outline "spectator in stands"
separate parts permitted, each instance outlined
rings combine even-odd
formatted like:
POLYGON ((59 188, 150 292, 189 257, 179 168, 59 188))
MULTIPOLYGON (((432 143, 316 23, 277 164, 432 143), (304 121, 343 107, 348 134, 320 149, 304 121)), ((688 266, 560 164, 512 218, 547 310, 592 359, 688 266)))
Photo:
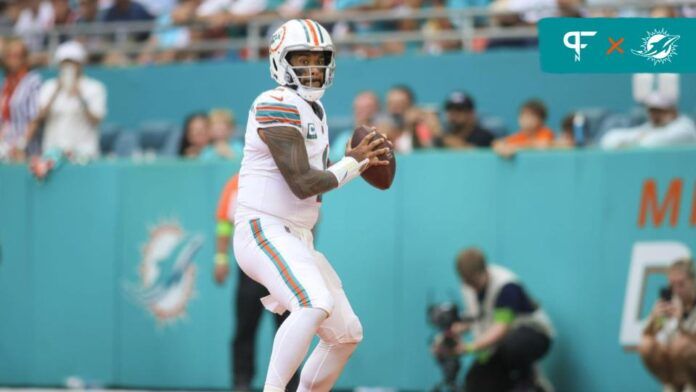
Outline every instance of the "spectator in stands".
POLYGON ((679 17, 679 13, 677 9, 673 7, 666 5, 660 5, 653 7, 650 11, 650 17, 655 18, 674 18, 679 17))
POLYGON ((55 54, 55 62, 59 64, 58 77, 47 81, 42 85, 39 95, 39 113, 32 129, 32 135, 40 125, 44 128, 43 144, 43 152, 60 151, 74 160, 82 161, 99 157, 99 126, 106 114, 106 106, 107 94, 104 85, 99 81, 86 76, 83 72, 83 66, 87 55, 83 46, 74 40, 59 45, 55 54))
POLYGON ((38 111, 38 96, 41 85, 41 78, 38 73, 29 69, 29 55, 27 47, 20 38, 12 38, 6 42, 2 52, 2 65, 4 73, 4 80, 0 89, 0 160, 6 158, 19 161, 23 160, 25 156, 25 150, 30 154, 38 153, 39 148, 36 142, 30 144, 28 137, 29 126, 34 119, 38 111))
MULTIPOLYGON (((52 4, 54 11, 54 28, 65 28, 73 23, 76 17, 75 12, 71 9, 69 0, 52 0, 52 4)), ((61 43, 66 41, 71 38, 66 34, 60 34, 58 38, 61 43)))
POLYGON ((65 26, 71 24, 76 19, 75 12, 71 8, 69 0, 52 0, 52 4, 54 12, 54 26, 65 26))
POLYGON ((198 17, 204 18, 216 16, 223 17, 225 23, 233 22, 240 23, 248 22, 250 18, 263 12, 267 9, 268 5, 266 1, 250 0, 203 0, 196 11, 198 17))
POLYGON ((210 141, 210 131, 209 133, 210 122, 207 114, 203 112, 198 112, 190 115, 185 119, 182 137, 179 150, 179 156, 187 158, 197 158, 208 145, 210 141))
POLYGON ((15 22, 20 10, 18 1, 14 1, 10 2, 0 2, 0 27, 4 28, 13 26, 15 22))
POLYGON ((14 33, 23 38, 30 52, 37 52, 42 49, 46 35, 53 27, 54 23, 54 12, 53 7, 50 1, 34 0, 25 0, 24 5, 19 15, 14 27, 14 33))
POLYGON ((377 126, 380 131, 385 133, 385 130, 378 127, 377 122, 380 109, 380 102, 375 92, 369 90, 361 92, 354 98, 353 105, 353 123, 350 129, 347 129, 338 134, 332 142, 330 150, 330 161, 335 162, 344 157, 346 145, 352 136, 354 129, 361 125, 370 127, 377 126))
POLYGON ((521 107, 518 119, 520 130, 516 133, 501 139, 496 140, 493 144, 494 151, 504 158, 512 158, 519 150, 528 149, 541 149, 550 147, 554 139, 554 133, 545 123, 547 116, 547 108, 541 100, 533 99, 524 103, 521 107))
POLYGON ((363 125, 370 127, 374 126, 380 111, 381 104, 379 99, 375 92, 371 91, 363 91, 356 96, 353 103, 353 125, 356 127, 363 125))
MULTIPOLYGON (((73 14, 73 23, 79 25, 96 23, 101 21, 102 17, 98 4, 98 0, 79 0, 77 9, 73 14)), ((102 55, 96 53, 92 53, 93 50, 99 49, 103 46, 104 40, 104 36, 100 34, 94 34, 84 33, 74 37, 74 39, 84 45, 89 54, 89 63, 100 63, 102 55)))
POLYGON ((387 131, 387 135, 394 144, 396 151, 403 153, 407 153, 415 149, 432 147, 434 144, 434 139, 441 134, 439 121, 435 112, 421 109, 415 106, 415 96, 412 90, 408 87, 404 85, 396 85, 388 91, 386 102, 387 114, 391 119, 393 125, 392 129, 387 131))
POLYGON ((177 0, 138 0, 145 8, 150 14, 156 17, 169 13, 175 8, 177 4, 177 0))
MULTIPOLYGON (((146 21, 153 20, 154 18, 147 10, 146 8, 136 1, 132 0, 114 0, 113 6, 106 10, 103 17, 103 21, 108 22, 123 22, 146 21)), ((147 39, 149 35, 148 31, 134 35, 137 41, 143 41, 147 39)))
POLYGON ((144 49, 139 56, 138 61, 141 64, 147 64, 151 63, 164 64, 176 61, 182 53, 182 49, 186 48, 191 43, 192 37, 190 29, 185 24, 189 23, 195 19, 196 10, 201 0, 183 0, 174 8, 172 12, 163 14, 156 19, 156 26, 144 49))
MULTIPOLYGON (((439 54, 446 51, 456 50, 461 48, 461 39, 437 40, 433 38, 429 38, 424 41, 423 51, 430 54, 439 54)), ((422 27, 421 30, 426 37, 431 37, 444 32, 450 32, 454 30, 454 26, 452 22, 449 18, 433 18, 426 21, 422 27)), ((447 1, 443 0, 434 0, 432 5, 435 10, 443 10, 447 8, 447 1)))
MULTIPOLYGON (((203 0, 196 12, 196 20, 205 24, 206 28, 200 31, 201 38, 208 40, 215 39, 228 39, 229 30, 229 25, 234 24, 238 25, 248 23, 251 19, 267 10, 269 6, 268 1, 248 0, 203 0)), ((199 54, 205 58, 222 58, 229 55, 229 50, 217 50, 199 54)))
MULTIPOLYGON (((400 54, 409 51, 416 51, 421 48, 421 44, 418 42, 406 42, 394 40, 383 42, 383 49, 385 54, 400 54)), ((420 22, 418 19, 404 18, 395 21, 389 24, 392 30, 404 33, 417 33, 421 28, 420 22)), ((422 6, 423 0, 411 0, 407 1, 392 2, 393 13, 401 15, 408 16, 414 13, 422 6)))
POLYGON ((480 147, 490 147, 494 139, 494 135, 489 131, 481 127, 478 121, 475 109, 475 104, 473 98, 464 92, 460 91, 454 91, 448 97, 444 105, 446 116, 446 120, 443 135, 437 139, 436 145, 442 147, 459 149, 463 148, 480 147))
POLYGON ((233 139, 236 128, 235 117, 231 111, 224 109, 212 109, 209 114, 210 144, 202 152, 200 156, 201 160, 232 159, 241 159, 243 151, 243 142, 233 139))
POLYGON ((614 149, 632 147, 659 147, 696 144, 696 127, 690 118, 678 112, 676 99, 673 95, 657 91, 649 94, 643 101, 648 113, 649 121, 637 127, 609 130, 600 141, 601 147, 605 149, 614 149))
POLYGON ((106 22, 117 22, 145 21, 153 19, 153 15, 149 13, 147 9, 143 5, 136 1, 132 0, 115 0, 112 6, 106 10, 103 19, 106 22))
POLYGON ((552 146, 559 148, 573 148, 576 144, 574 132, 574 123, 576 115, 575 113, 570 113, 564 117, 561 123, 561 131, 555 139, 552 146))
POLYGON ((77 11, 74 14, 74 22, 79 24, 84 23, 95 23, 100 21, 100 14, 98 6, 98 0, 80 0, 78 4, 79 4, 77 11))
MULTIPOLYGON (((455 323, 450 331, 451 335, 458 343, 454 349, 442 344, 436 344, 434 348, 435 353, 463 355, 469 355, 475 358, 466 375, 465 391, 481 392, 486 391, 529 391, 550 390, 544 387, 535 365, 546 356, 551 346, 555 333, 552 323, 543 308, 532 298, 527 289, 513 272, 499 265, 489 264, 483 252, 475 248, 468 248, 459 253, 456 262, 456 269, 462 284, 462 291, 466 308, 466 317, 474 321, 467 323, 455 323), (471 329, 473 340, 465 344, 458 336, 471 329)), ((438 337, 437 342, 441 342, 443 337, 438 337)))
POLYGON ((681 259, 673 263, 668 269, 669 289, 668 296, 659 299, 654 307, 642 336, 639 348, 639 352, 646 368, 665 385, 665 390, 677 390, 691 391, 696 390, 696 273, 693 259, 681 259))

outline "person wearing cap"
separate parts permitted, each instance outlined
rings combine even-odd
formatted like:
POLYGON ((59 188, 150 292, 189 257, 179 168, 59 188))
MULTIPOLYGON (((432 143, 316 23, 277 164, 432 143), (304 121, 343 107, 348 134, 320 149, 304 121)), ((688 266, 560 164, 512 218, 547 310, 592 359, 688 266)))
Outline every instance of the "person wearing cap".
POLYGON ((55 61, 59 67, 58 76, 45 82, 42 86, 39 95, 39 113, 34 123, 33 132, 39 127, 43 126, 43 152, 47 153, 53 150, 57 150, 74 159, 81 160, 97 158, 99 154, 99 125, 106 114, 106 103, 107 95, 105 87, 102 83, 83 74, 83 68, 87 55, 85 50, 81 44, 75 41, 70 41, 60 45, 57 49, 55 55, 55 61))
POLYGON ((648 116, 648 121, 636 127, 610 130, 601 138, 600 145, 603 149, 614 149, 636 147, 660 147, 696 144, 696 127, 693 121, 688 116, 678 114, 676 97, 672 94, 667 94, 656 91, 647 95, 643 100, 648 116))
POLYGON ((444 104, 446 115, 446 120, 444 134, 436 140, 436 145, 443 147, 451 148, 490 147, 495 137, 491 132, 481 127, 478 121, 475 109, 475 103, 472 97, 461 91, 453 91, 447 98, 444 104))

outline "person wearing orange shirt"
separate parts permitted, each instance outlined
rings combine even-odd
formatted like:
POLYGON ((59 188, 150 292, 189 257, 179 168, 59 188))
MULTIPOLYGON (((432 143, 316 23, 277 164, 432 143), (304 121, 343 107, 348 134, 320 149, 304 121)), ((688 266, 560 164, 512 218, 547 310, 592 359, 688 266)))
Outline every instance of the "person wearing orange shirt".
MULTIPOLYGON (((231 370, 233 382, 233 391, 251 391, 251 382, 255 374, 255 342, 263 307, 260 298, 268 295, 268 291, 260 284, 251 279, 237 267, 238 282, 235 297, 235 332, 230 349, 231 370)), ((216 211, 216 248, 214 274, 214 279, 217 284, 221 285, 225 283, 230 272, 229 263, 230 240, 234 230, 234 217, 238 187, 238 174, 235 174, 226 184, 221 194, 216 211)), ((296 390, 299 380, 296 374, 288 385, 289 390, 296 390)), ((280 326, 289 313, 282 315, 275 315, 276 326, 280 326)))
POLYGON ((543 102, 539 100, 533 99, 526 102, 521 106, 518 121, 520 128, 518 132, 501 139, 497 140, 493 144, 493 148, 496 153, 505 158, 512 158, 519 150, 528 149, 541 149, 548 148, 552 145, 554 138, 554 133, 545 123, 547 116, 547 109, 543 102))

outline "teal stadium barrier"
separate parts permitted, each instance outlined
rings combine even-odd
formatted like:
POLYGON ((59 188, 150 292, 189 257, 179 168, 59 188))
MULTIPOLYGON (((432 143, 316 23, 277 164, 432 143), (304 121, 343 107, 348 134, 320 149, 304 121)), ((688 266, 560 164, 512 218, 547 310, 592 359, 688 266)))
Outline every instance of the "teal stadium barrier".
MULTIPOLYGON (((544 367, 560 391, 653 391, 659 388, 645 372, 635 354, 625 352, 619 340, 630 267, 638 242, 669 241, 694 250, 696 223, 696 152, 693 148, 612 153, 559 151, 523 153, 512 161, 501 160, 490 152, 452 153, 436 152, 399 157, 399 169, 393 189, 383 193, 358 180, 326 197, 316 245, 332 260, 365 327, 365 337, 338 386, 379 385, 422 391, 439 379, 439 373, 428 352, 430 330, 425 317, 428 293, 433 292, 442 300, 458 290, 452 259, 463 246, 475 244, 486 250, 491 259, 516 270, 553 318, 559 336, 544 367)), ((225 288, 217 288, 212 280, 214 209, 221 186, 239 165, 165 162, 151 164, 101 163, 88 166, 64 166, 46 183, 37 183, 23 166, 0 166, 0 385, 60 385, 69 374, 121 387, 220 388, 228 386, 228 342, 231 332, 231 297, 236 275, 225 288), (143 285, 145 246, 157 228, 170 223, 180 226, 189 238, 203 237, 203 246, 193 257, 195 273, 193 291, 180 318, 164 323, 139 301, 134 289, 143 285)), ((255 382, 260 385, 272 338, 271 324, 267 316, 260 337, 259 375, 255 382)), ((648 278, 640 314, 644 316, 656 297, 660 276, 648 278)), ((159 281, 172 278, 173 257, 161 263, 159 281)))
MULTIPOLYGON (((671 240, 693 248, 696 219, 693 215, 696 151, 682 149, 605 154, 597 151, 525 153, 512 162, 502 161, 488 152, 458 153, 428 152, 400 158, 395 188, 383 193, 357 182, 327 197, 317 241, 341 275, 366 329, 365 340, 348 366, 339 386, 378 385, 423 390, 439 379, 438 371, 428 354, 427 295, 432 289, 443 300, 458 289, 451 261, 461 247, 475 243, 487 250, 492 259, 517 270, 552 316, 560 334, 545 367, 560 391, 645 391, 657 389, 634 354, 626 354, 619 340, 629 273, 636 242, 671 240), (656 199, 646 199, 646 225, 639 227, 641 193, 648 179, 654 179, 656 199)), ((236 279, 222 289, 212 283, 213 213, 223 182, 239 165, 164 162, 145 164, 103 162, 84 167, 66 166, 44 185, 34 181, 23 166, 0 166, 0 385, 61 385, 69 375, 125 387, 218 388, 228 386, 228 340, 232 329, 231 298, 236 279), (161 322, 143 303, 147 299, 138 289, 146 283, 190 278, 190 265, 178 276, 173 259, 200 238, 205 242, 194 256, 194 291, 176 294, 188 306, 177 321, 161 322), (181 227, 186 233, 158 267, 144 271, 144 248, 163 228, 181 227)), ((503 116, 509 128, 514 128, 518 104, 533 95, 548 102, 554 129, 564 114, 579 107, 602 107, 622 112, 633 106, 629 75, 542 75, 536 51, 508 51, 473 55, 413 56, 370 60, 340 59, 335 84, 323 99, 330 116, 350 116, 352 97, 363 88, 383 92, 397 82, 412 85, 421 102, 438 103, 455 87, 472 92, 482 112, 503 116)), ((87 73, 105 82, 109 92, 108 121, 132 127, 149 120, 180 120, 190 111, 226 105, 236 111, 243 125, 250 102, 260 90, 272 87, 265 63, 214 63, 126 69, 89 69, 87 73)), ((696 107, 695 75, 682 75, 681 108, 691 114, 696 107)), ((661 278, 647 277, 640 314, 646 315, 661 278)), ((260 352, 269 354, 273 328, 267 317, 260 335, 260 352)), ((265 374, 266 355, 259 358, 259 375, 265 374)))

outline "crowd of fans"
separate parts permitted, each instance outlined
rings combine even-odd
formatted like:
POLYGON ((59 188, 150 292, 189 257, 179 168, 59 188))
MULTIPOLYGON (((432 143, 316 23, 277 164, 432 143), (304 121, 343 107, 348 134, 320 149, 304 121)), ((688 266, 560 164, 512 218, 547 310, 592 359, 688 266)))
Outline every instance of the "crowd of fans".
MULTIPOLYGON (((385 110, 381 111, 381 103, 376 93, 372 91, 361 92, 354 100, 354 115, 353 126, 364 125, 375 126, 391 139, 397 152, 404 154, 419 149, 435 148, 458 149, 490 148, 502 158, 512 158, 520 150, 565 149, 594 145, 607 149, 639 147, 662 147, 684 145, 696 145, 696 127, 692 118, 678 112, 678 77, 671 75, 661 84, 654 79, 666 79, 659 75, 637 75, 634 79, 634 94, 637 104, 643 107, 638 115, 618 114, 614 116, 605 116, 591 126, 583 111, 566 114, 557 128, 548 123, 548 110, 546 104, 538 99, 529 99, 521 104, 518 114, 518 128, 512 132, 507 132, 503 129, 488 129, 478 116, 474 98, 463 91, 455 91, 449 94, 442 105, 441 110, 417 106, 414 93, 407 87, 402 85, 391 88, 387 93, 385 110)), ((341 158, 352 131, 350 128, 335 138, 331 151, 332 159, 341 158)))
MULTIPOLYGON (((548 123, 548 108, 540 99, 529 99, 519 107, 518 128, 511 132, 477 113, 475 99, 465 91, 452 91, 440 106, 419 105, 413 91, 407 85, 396 85, 386 92, 383 105, 376 91, 363 91, 356 96, 353 105, 353 122, 347 129, 332 128, 331 160, 340 160, 353 129, 360 125, 374 126, 389 137, 398 153, 405 154, 421 149, 461 149, 490 148, 502 158, 512 158, 520 150, 562 148, 596 145, 606 149, 633 147, 655 147, 696 144, 696 127, 691 117, 678 112, 679 76, 674 74, 635 74, 633 93, 636 103, 642 106, 641 114, 630 119, 622 115, 592 119, 583 111, 568 113, 558 127, 548 123)), ((82 71, 88 55, 83 45, 76 41, 67 41, 56 49, 53 60, 59 66, 56 78, 43 81, 38 73, 29 69, 29 45, 17 37, 8 41, 2 53, 5 76, 0 92, 0 161, 29 162, 33 172, 40 178, 64 160, 83 163, 105 155, 134 156, 143 152, 158 155, 207 160, 241 158, 243 146, 242 135, 236 136, 236 122, 232 112, 222 109, 189 114, 180 127, 164 130, 152 140, 146 133, 124 132, 123 136, 132 140, 120 150, 105 146, 102 122, 107 112, 107 89, 101 82, 85 75, 82 71)))
MULTIPOLYGON (((43 177, 66 160, 78 163, 85 163, 101 156, 103 152, 101 126, 107 111, 107 90, 103 83, 84 74, 83 67, 87 60, 87 53, 83 45, 76 41, 67 41, 57 48, 53 60, 58 66, 57 77, 43 81, 36 71, 30 70, 28 45, 19 37, 9 40, 2 53, 5 77, 0 90, 0 162, 29 162, 32 172, 38 177, 43 177)), ((234 116, 231 111, 224 109, 213 109, 209 113, 203 112, 193 113, 187 117, 180 133, 173 130, 165 138, 175 138, 176 153, 181 157, 208 160, 241 158, 243 144, 234 138, 236 125, 234 116)), ((142 151, 136 139, 124 155, 133 155, 142 151)))
MULTIPOLYGON (((367 11, 389 11, 396 16, 407 16, 421 9, 452 10, 475 6, 488 7, 494 14, 490 18, 478 17, 473 20, 477 26, 519 27, 534 26, 539 19, 548 16, 695 16, 696 8, 665 5, 655 5, 651 10, 639 11, 625 5, 618 8, 592 8, 594 0, 280 0, 276 1, 260 0, 7 0, 0 2, 0 30, 23 38, 32 54, 31 61, 36 64, 47 64, 50 60, 45 49, 68 40, 76 40, 85 45, 89 54, 88 62, 114 66, 214 59, 232 60, 248 58, 248 49, 232 50, 223 45, 225 39, 246 37, 249 20, 262 15, 271 15, 281 20, 300 17, 320 19, 333 16, 363 13, 367 11), (86 31, 71 31, 68 27, 110 23, 111 28, 86 31), (136 32, 124 27, 122 22, 147 22, 136 32), (209 43, 222 42, 220 46, 201 47, 202 42, 209 43)), ((462 39, 441 38, 437 33, 457 30, 462 22, 458 17, 435 18, 325 23, 336 41, 349 36, 358 37, 373 33, 393 32, 422 33, 422 40, 410 42, 390 41, 377 44, 362 44, 340 45, 340 54, 370 57, 413 51, 436 53, 462 49, 462 39)), ((468 50, 481 50, 504 46, 536 46, 536 38, 479 38, 471 39, 468 50)), ((272 32, 277 26, 270 24, 263 33, 272 32)))

